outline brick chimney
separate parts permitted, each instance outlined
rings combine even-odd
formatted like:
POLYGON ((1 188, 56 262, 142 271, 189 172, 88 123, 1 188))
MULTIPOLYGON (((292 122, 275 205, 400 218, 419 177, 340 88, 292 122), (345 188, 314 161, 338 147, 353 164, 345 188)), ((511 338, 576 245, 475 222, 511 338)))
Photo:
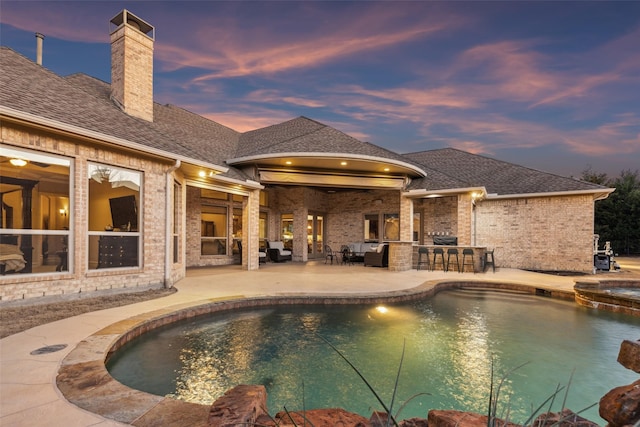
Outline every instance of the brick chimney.
POLYGON ((149 121, 153 121, 153 51, 155 28, 125 9, 117 15, 110 21, 112 30, 110 35, 111 41, 111 97, 125 113, 149 121))

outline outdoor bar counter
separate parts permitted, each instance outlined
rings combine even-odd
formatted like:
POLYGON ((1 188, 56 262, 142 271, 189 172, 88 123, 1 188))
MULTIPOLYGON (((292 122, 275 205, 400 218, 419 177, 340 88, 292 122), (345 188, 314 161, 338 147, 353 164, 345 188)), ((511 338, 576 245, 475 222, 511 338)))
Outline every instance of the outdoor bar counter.
MULTIPOLYGON (((483 272, 484 266, 484 258, 487 247, 477 246, 451 245, 413 245, 412 268, 417 268, 418 260, 419 256, 418 251, 420 247, 427 248, 429 251, 429 259, 432 270, 434 267, 434 249, 442 249, 444 253, 444 262, 446 266, 448 255, 447 251, 450 249, 458 249, 458 259, 460 267, 460 271, 463 271, 463 249, 473 249, 473 254, 474 270, 477 274, 483 272)), ((471 272, 471 267, 469 264, 464 267, 464 272, 471 272)), ((449 268, 449 272, 457 272, 456 266, 452 265, 449 268)), ((438 255, 438 262, 437 269, 439 270, 443 269, 440 264, 440 255, 438 255)), ((420 267, 420 269, 427 269, 427 265, 423 263, 420 267)), ((455 264, 455 256, 451 255, 451 262, 455 264)), ((467 255, 467 263, 469 263, 469 255, 467 255)))

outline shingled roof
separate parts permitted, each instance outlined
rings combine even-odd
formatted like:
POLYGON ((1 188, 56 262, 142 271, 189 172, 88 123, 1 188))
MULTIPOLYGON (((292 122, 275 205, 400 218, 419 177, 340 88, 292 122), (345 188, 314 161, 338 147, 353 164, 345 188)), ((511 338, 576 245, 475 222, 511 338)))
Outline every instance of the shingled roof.
POLYGON ((319 155, 328 154, 383 159, 408 165, 414 171, 428 176, 413 180, 407 189, 428 192, 484 187, 489 195, 500 196, 565 192, 611 192, 606 187, 544 172, 450 148, 412 153, 402 155, 352 137, 336 129, 306 117, 299 117, 276 125, 241 133, 179 107, 154 103, 154 121, 150 122, 125 114, 110 98, 110 88, 108 83, 83 74, 61 77, 8 48, 0 46, 0 107, 82 130, 133 143, 173 158, 219 166, 227 177, 245 181, 249 177, 240 169, 227 166, 227 162, 240 162, 249 158, 273 157, 280 154, 319 155))
POLYGON ((369 157, 392 160, 421 168, 410 159, 399 154, 367 142, 363 142, 329 126, 303 116, 291 120, 264 128, 247 132, 241 135, 236 158, 257 157, 276 154, 305 153, 327 153, 369 157))
POLYGON ((427 169, 427 177, 411 182, 409 190, 421 189, 435 191, 447 189, 485 187, 488 195, 511 195, 568 192, 589 192, 610 191, 607 187, 557 175, 478 155, 451 148, 433 150, 405 154, 403 155, 422 165, 427 169))
MULTIPOLYGON (((223 161, 234 153, 238 142, 239 133, 203 117, 171 105, 154 104, 154 123, 127 115, 110 99, 110 88, 108 83, 83 74, 76 74, 66 77, 61 77, 8 48, 0 46, 0 105, 18 111, 91 132, 131 142, 158 152, 163 152, 170 158, 179 158, 218 166, 222 169, 228 169, 223 161)), ((247 175, 231 167, 224 175, 233 178, 245 180, 247 175)))

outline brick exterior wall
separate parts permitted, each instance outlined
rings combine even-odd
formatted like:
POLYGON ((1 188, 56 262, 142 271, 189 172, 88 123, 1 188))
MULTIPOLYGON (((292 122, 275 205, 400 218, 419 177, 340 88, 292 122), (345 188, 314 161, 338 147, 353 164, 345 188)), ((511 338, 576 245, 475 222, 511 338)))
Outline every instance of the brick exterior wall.
POLYGON ((112 96, 122 107, 127 114, 149 121, 153 121, 153 40, 142 32, 124 23, 111 34, 111 70, 112 96))
MULTIPOLYGON (((167 183, 166 174, 170 166, 135 155, 81 144, 77 141, 62 139, 46 133, 37 133, 2 123, 0 127, 0 142, 7 145, 71 158, 72 166, 69 223, 72 253, 69 257, 69 272, 32 275, 10 274, 0 277, 0 301, 12 300, 122 288, 156 287, 165 286, 165 253, 166 227, 171 226, 172 214, 167 218, 166 212, 167 183), (144 173, 140 211, 142 215, 140 231, 143 242, 140 268, 97 270, 87 268, 88 240, 87 236, 88 224, 88 161, 130 168, 144 173)), ((171 265, 169 284, 185 276, 184 266, 179 263, 171 265)))
POLYGON ((448 236, 459 236, 458 219, 459 210, 458 207, 458 196, 449 196, 447 197, 421 199, 414 201, 414 212, 421 213, 423 225, 422 231, 423 243, 429 245, 433 244, 433 235, 448 236))
POLYGON ((594 201, 591 195, 579 196, 543 197, 523 199, 485 200, 477 203, 475 215, 476 220, 476 241, 477 245, 495 249, 496 266, 525 269, 592 272, 593 264, 594 201))

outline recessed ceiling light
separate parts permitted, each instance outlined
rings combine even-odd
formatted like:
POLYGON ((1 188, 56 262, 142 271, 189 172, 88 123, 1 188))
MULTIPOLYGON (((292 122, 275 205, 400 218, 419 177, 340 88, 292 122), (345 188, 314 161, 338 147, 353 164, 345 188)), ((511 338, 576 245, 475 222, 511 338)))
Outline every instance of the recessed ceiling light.
POLYGON ((391 168, 385 167, 383 170, 386 172, 388 172, 390 169, 391 168))
POLYGON ((206 172, 204 171, 199 171, 198 175, 203 178, 206 177, 206 172))
POLYGON ((287 165, 291 165, 292 163, 292 161, 286 161, 285 164, 287 165))
POLYGON ((347 164, 347 162, 346 161, 342 161, 340 164, 343 166, 346 166, 347 164))
POLYGON ((27 163, 27 161, 23 159, 19 158, 13 158, 9 160, 11 164, 18 167, 22 167, 26 165, 27 163))

